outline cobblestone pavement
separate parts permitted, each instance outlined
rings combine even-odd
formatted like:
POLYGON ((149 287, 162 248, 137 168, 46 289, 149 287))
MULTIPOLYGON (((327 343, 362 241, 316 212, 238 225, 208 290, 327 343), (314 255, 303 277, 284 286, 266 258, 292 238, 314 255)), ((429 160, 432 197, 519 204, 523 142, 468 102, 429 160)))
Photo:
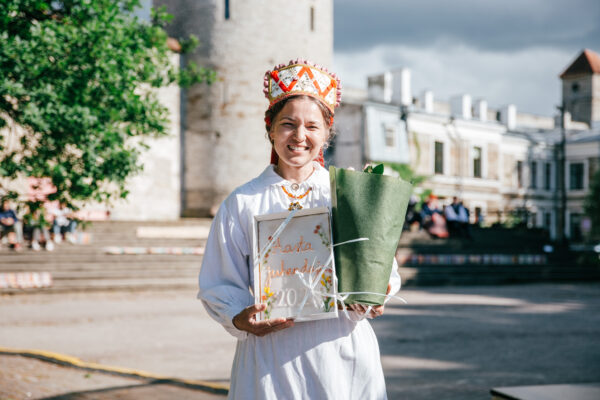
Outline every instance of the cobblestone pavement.
POLYGON ((8 355, 0 355, 0 400, 19 399, 103 400, 114 399, 128 400, 133 399, 146 399, 169 400, 175 399, 190 400, 210 400, 225 399, 224 395, 211 394, 206 392, 149 380, 120 377, 104 373, 85 371, 80 369, 62 366, 47 362, 25 357, 8 355))
MULTIPOLYGON (((423 288, 401 291, 408 305, 393 301, 386 308, 386 315, 372 322, 378 336, 390 399, 424 400, 429 399, 490 399, 489 389, 501 386, 600 382, 600 284, 534 284, 507 286, 423 288)), ((192 291, 161 292, 14 295, 0 297, 0 346, 15 349, 41 349, 75 356, 85 361, 136 369, 176 378, 227 382, 236 341, 208 317, 192 291)), ((15 356, 0 356, 0 395, 4 398, 122 399, 159 398, 208 398, 213 395, 165 384, 84 371, 15 356)))

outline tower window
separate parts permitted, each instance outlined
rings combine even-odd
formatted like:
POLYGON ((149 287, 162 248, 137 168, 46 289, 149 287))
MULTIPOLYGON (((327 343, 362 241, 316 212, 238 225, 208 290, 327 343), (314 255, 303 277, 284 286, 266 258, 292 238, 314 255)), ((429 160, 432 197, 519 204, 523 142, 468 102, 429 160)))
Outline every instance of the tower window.
POLYGON ((573 93, 575 93, 579 92, 580 87, 579 83, 576 82, 572 84, 571 89, 573 93))
POLYGON ((310 30, 313 31, 315 30, 315 14, 314 7, 310 7, 310 30))
POLYGON ((224 3, 224 16, 225 20, 229 20, 230 18, 230 2, 229 0, 225 0, 224 3))

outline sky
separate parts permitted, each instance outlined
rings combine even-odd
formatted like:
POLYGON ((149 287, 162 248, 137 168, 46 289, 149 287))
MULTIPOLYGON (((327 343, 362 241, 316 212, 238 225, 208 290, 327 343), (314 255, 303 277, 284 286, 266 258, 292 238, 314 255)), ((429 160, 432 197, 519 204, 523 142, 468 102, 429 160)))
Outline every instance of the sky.
POLYGON ((418 97, 425 90, 432 90, 436 100, 447 101, 451 96, 467 93, 474 99, 486 99, 490 108, 495 108, 514 103, 518 111, 550 116, 554 115, 560 102, 560 74, 586 47, 600 54, 600 0, 334 0, 334 70, 340 77, 344 86, 366 88, 368 76, 376 75, 388 70, 404 67, 411 69, 413 96, 418 97))

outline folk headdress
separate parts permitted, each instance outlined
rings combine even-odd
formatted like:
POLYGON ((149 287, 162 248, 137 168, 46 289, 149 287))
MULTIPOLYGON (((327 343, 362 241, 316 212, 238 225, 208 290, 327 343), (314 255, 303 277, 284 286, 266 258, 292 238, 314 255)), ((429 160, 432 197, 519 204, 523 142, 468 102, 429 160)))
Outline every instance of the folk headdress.
MULTIPOLYGON (((280 64, 273 69, 266 72, 264 79, 264 91, 265 96, 269 101, 269 109, 278 102, 290 97, 300 95, 306 95, 317 99, 333 113, 335 108, 339 106, 341 99, 341 84, 339 79, 334 73, 330 73, 326 68, 303 59, 292 60, 287 64, 280 64)), ((271 157, 271 163, 276 164, 278 157, 273 149, 271 157)), ((321 152, 317 160, 323 165, 323 157, 321 152)), ((267 126, 270 126, 271 120, 265 119, 267 126)), ((333 118, 328 122, 330 126, 333 124, 333 118)))

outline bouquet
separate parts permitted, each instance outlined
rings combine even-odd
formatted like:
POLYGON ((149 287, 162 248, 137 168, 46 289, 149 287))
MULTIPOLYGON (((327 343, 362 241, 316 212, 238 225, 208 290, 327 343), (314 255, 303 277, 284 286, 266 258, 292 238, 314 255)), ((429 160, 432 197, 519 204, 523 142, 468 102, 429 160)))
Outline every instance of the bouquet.
POLYGON ((331 167, 329 171, 331 184, 333 241, 337 244, 344 243, 334 247, 334 252, 338 290, 341 294, 351 292, 361 292, 349 296, 344 303, 351 304, 380 305, 384 302, 392 266, 401 233, 412 188, 411 184, 399 178, 383 175, 383 164, 375 167, 369 167, 363 172, 331 167), (367 240, 343 243, 360 238, 369 238, 367 240))

